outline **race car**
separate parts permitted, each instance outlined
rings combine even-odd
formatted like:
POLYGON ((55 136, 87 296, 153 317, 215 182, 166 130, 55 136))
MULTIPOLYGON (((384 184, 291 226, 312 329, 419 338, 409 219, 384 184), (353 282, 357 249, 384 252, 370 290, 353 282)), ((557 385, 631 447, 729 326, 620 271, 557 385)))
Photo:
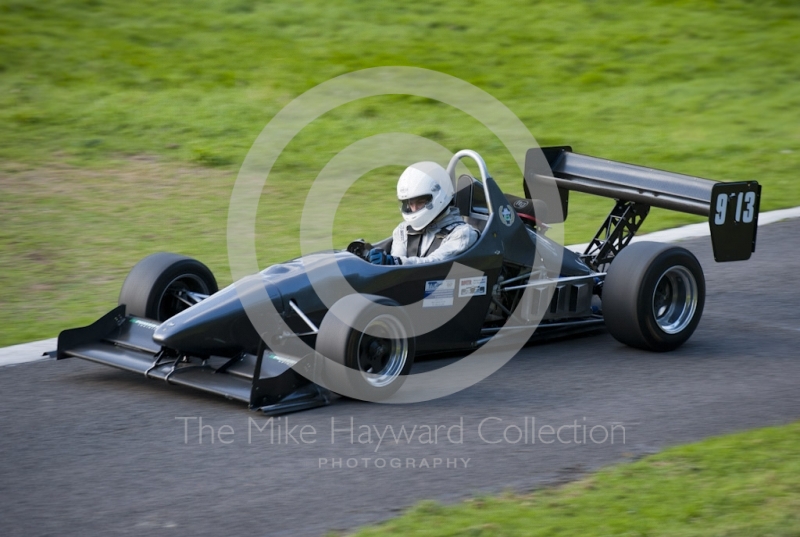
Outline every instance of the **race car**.
POLYGON ((708 216, 715 259, 719 261, 747 260, 755 249, 761 187, 756 181, 718 182, 576 154, 567 146, 530 149, 526 156, 522 197, 503 194, 479 154, 468 149, 457 152, 446 167, 456 190, 454 201, 464 220, 479 232, 477 243, 455 257, 439 263, 391 266, 371 265, 365 257, 371 248, 390 249, 391 237, 373 244, 356 239, 346 249, 309 255, 275 265, 220 290, 212 273, 204 264, 186 256, 164 252, 150 255, 134 266, 122 286, 117 307, 90 326, 62 331, 58 339, 57 359, 77 357, 242 401, 252 409, 273 415, 329 404, 333 393, 371 401, 389 400, 402 388, 416 357, 443 352, 470 352, 498 339, 511 345, 605 327, 615 339, 630 346, 659 352, 673 350, 688 340, 701 320, 706 290, 702 268, 695 256, 684 247, 632 240, 652 206, 708 216), (615 204, 586 250, 577 254, 547 237, 548 227, 566 220, 570 190, 612 198, 615 204), (464 157, 475 163, 481 179, 464 174, 456 178, 456 166, 464 157))

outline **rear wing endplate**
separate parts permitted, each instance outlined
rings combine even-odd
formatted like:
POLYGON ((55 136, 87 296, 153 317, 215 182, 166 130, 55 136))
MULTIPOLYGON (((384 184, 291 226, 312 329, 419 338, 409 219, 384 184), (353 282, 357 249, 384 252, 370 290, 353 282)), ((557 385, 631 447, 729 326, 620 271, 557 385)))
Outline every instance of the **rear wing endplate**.
POLYGON ((526 197, 534 197, 538 185, 557 185, 564 221, 567 215, 568 195, 570 190, 682 212, 708 217, 715 261, 748 260, 755 248, 761 189, 757 181, 731 182, 720 182, 573 153, 569 146, 530 149, 526 154, 525 177, 526 197))

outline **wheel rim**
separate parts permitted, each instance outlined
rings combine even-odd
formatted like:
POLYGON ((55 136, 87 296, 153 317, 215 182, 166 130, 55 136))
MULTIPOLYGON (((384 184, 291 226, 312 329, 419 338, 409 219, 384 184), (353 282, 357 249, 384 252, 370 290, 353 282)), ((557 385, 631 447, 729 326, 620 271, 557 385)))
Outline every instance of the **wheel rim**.
POLYGON ((358 343, 358 367, 367 382, 372 386, 378 388, 387 386, 396 380, 401 373, 407 361, 409 349, 408 339, 406 329, 398 319, 390 315, 380 315, 371 321, 360 335, 358 343))
POLYGON ((652 306, 653 315, 659 328, 667 334, 675 334, 681 332, 691 323, 697 308, 699 297, 698 287, 695 278, 687 268, 682 266, 675 266, 666 270, 660 277, 656 285, 653 297, 652 306))
POLYGON ((206 296, 211 293, 208 284, 199 276, 192 274, 183 274, 173 279, 167 286, 159 299, 157 307, 158 317, 158 321, 164 321, 200 301, 200 298, 194 295, 201 295, 206 296))

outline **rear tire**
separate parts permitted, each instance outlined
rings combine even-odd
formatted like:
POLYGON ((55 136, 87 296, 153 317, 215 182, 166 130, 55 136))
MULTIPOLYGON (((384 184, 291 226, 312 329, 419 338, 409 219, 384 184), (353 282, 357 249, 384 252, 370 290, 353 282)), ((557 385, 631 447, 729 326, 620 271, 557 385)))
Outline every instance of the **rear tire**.
POLYGON ((324 317, 317 336, 316 350, 319 355, 346 367, 336 367, 332 364, 325 363, 324 385, 342 396, 371 401, 381 401, 390 397, 400 389, 413 364, 415 355, 415 343, 409 318, 396 302, 388 298, 366 295, 349 295, 337 301, 324 317), (392 308, 387 313, 386 306, 392 308))
POLYGON ((127 314, 162 322, 191 306, 185 301, 192 302, 186 292, 209 295, 218 291, 217 283, 211 271, 202 263, 189 257, 172 253, 160 252, 144 258, 135 265, 123 283, 119 298, 118 304, 125 305, 127 314))
POLYGON ((652 242, 640 242, 628 246, 617 255, 610 266, 602 289, 602 305, 606 326, 614 338, 628 346, 660 352, 673 350, 688 340, 695 330, 701 318, 705 299, 705 281, 701 266, 695 256, 684 248, 652 242))

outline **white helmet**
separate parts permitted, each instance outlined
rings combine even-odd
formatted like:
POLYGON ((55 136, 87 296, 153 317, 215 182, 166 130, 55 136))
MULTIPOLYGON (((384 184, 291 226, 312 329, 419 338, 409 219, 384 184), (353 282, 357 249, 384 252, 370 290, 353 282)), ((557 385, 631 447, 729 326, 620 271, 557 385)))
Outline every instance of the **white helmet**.
POLYGON ((401 212, 404 219, 414 230, 420 231, 428 225, 449 206, 454 196, 454 190, 452 181, 449 175, 443 167, 436 163, 427 161, 414 164, 406 169, 401 175, 398 181, 397 190, 398 198, 401 202, 401 212), (413 212, 408 200, 425 197, 425 206, 413 212))

